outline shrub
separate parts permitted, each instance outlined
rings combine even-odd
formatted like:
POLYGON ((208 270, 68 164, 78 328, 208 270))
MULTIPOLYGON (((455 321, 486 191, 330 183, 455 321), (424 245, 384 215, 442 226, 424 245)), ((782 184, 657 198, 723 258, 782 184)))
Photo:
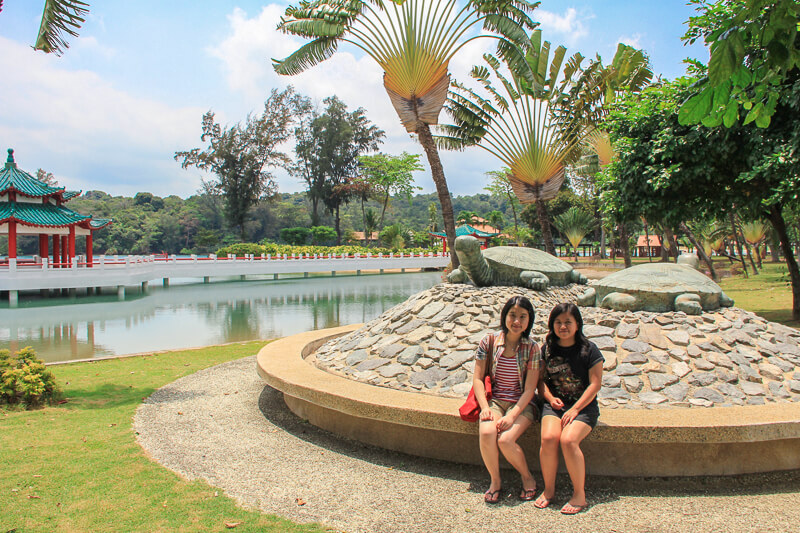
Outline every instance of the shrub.
POLYGON ((26 347, 16 353, 16 357, 12 358, 8 350, 0 350, 0 404, 15 405, 22 405, 27 408, 32 408, 57 399, 60 393, 54 376, 37 356, 32 347, 26 347))
POLYGON ((296 227, 292 228, 284 228, 280 230, 280 239, 290 245, 303 245, 307 244, 311 231, 309 228, 301 227, 296 227))
POLYGON ((312 243, 316 245, 323 245, 335 243, 337 236, 335 229, 327 226, 313 226, 310 230, 312 243))
POLYGON ((265 252, 264 246, 256 243, 236 243, 221 248, 217 250, 216 255, 219 257, 224 257, 228 254, 233 254, 240 257, 250 254, 260 255, 265 252))

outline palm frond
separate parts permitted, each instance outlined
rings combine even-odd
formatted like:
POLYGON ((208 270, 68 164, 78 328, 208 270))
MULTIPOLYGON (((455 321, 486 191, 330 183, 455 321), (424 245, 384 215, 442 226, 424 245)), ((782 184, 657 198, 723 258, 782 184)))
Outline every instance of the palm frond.
POLYGON ((65 34, 75 37, 79 36, 77 31, 85 21, 85 15, 89 12, 87 3, 77 0, 46 0, 39 30, 34 49, 43 51, 47 53, 54 53, 59 57, 69 46, 66 40, 65 34))
POLYGON ((274 69, 278 74, 287 75, 296 75, 321 62, 332 56, 336 51, 338 47, 338 39, 329 37, 320 37, 302 46, 296 51, 286 58, 282 60, 272 59, 274 69))

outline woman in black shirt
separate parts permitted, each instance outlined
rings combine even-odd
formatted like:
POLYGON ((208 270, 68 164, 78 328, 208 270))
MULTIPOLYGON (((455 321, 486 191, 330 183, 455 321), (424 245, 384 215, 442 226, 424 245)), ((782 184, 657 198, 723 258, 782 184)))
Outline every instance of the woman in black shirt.
POLYGON ((603 364, 603 358, 596 345, 587 339, 582 331, 583 321, 577 306, 572 303, 561 303, 553 309, 549 318, 549 330, 542 350, 544 363, 539 389, 545 401, 542 411, 540 461, 545 486, 544 491, 535 502, 536 507, 545 508, 552 504, 555 493, 555 484, 560 446, 573 487, 573 495, 560 511, 564 514, 576 514, 587 508, 585 492, 585 466, 584 457, 580 449, 580 443, 591 431, 597 423, 599 412, 596 396, 601 387, 603 364))

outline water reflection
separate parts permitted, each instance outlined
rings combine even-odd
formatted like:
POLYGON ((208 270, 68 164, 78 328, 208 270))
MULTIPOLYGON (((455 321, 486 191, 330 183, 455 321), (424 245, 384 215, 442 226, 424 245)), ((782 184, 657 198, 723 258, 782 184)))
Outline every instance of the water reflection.
POLYGON ((310 330, 368 321, 414 294, 441 282, 441 273, 425 273, 373 275, 344 277, 253 281, 182 285, 174 283, 168 288, 152 287, 144 294, 132 294, 123 302, 116 301, 116 295, 43 300, 15 309, 0 309, 0 347, 8 347, 13 351, 31 344, 45 361, 59 361, 207 345, 284 336, 310 330))

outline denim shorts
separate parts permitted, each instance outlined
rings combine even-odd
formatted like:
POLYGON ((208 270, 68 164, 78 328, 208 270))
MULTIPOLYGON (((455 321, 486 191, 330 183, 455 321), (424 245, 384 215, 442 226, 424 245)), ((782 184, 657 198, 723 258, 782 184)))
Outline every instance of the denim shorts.
MULTIPOLYGON (((592 403, 585 407, 584 407, 574 419, 582 422, 593 428, 596 426, 599 418, 599 408, 596 403, 592 403)), ((542 408, 542 417, 547 416, 555 416, 560 419, 565 412, 572 406, 565 404, 564 409, 556 410, 547 402, 545 402, 542 408)))

